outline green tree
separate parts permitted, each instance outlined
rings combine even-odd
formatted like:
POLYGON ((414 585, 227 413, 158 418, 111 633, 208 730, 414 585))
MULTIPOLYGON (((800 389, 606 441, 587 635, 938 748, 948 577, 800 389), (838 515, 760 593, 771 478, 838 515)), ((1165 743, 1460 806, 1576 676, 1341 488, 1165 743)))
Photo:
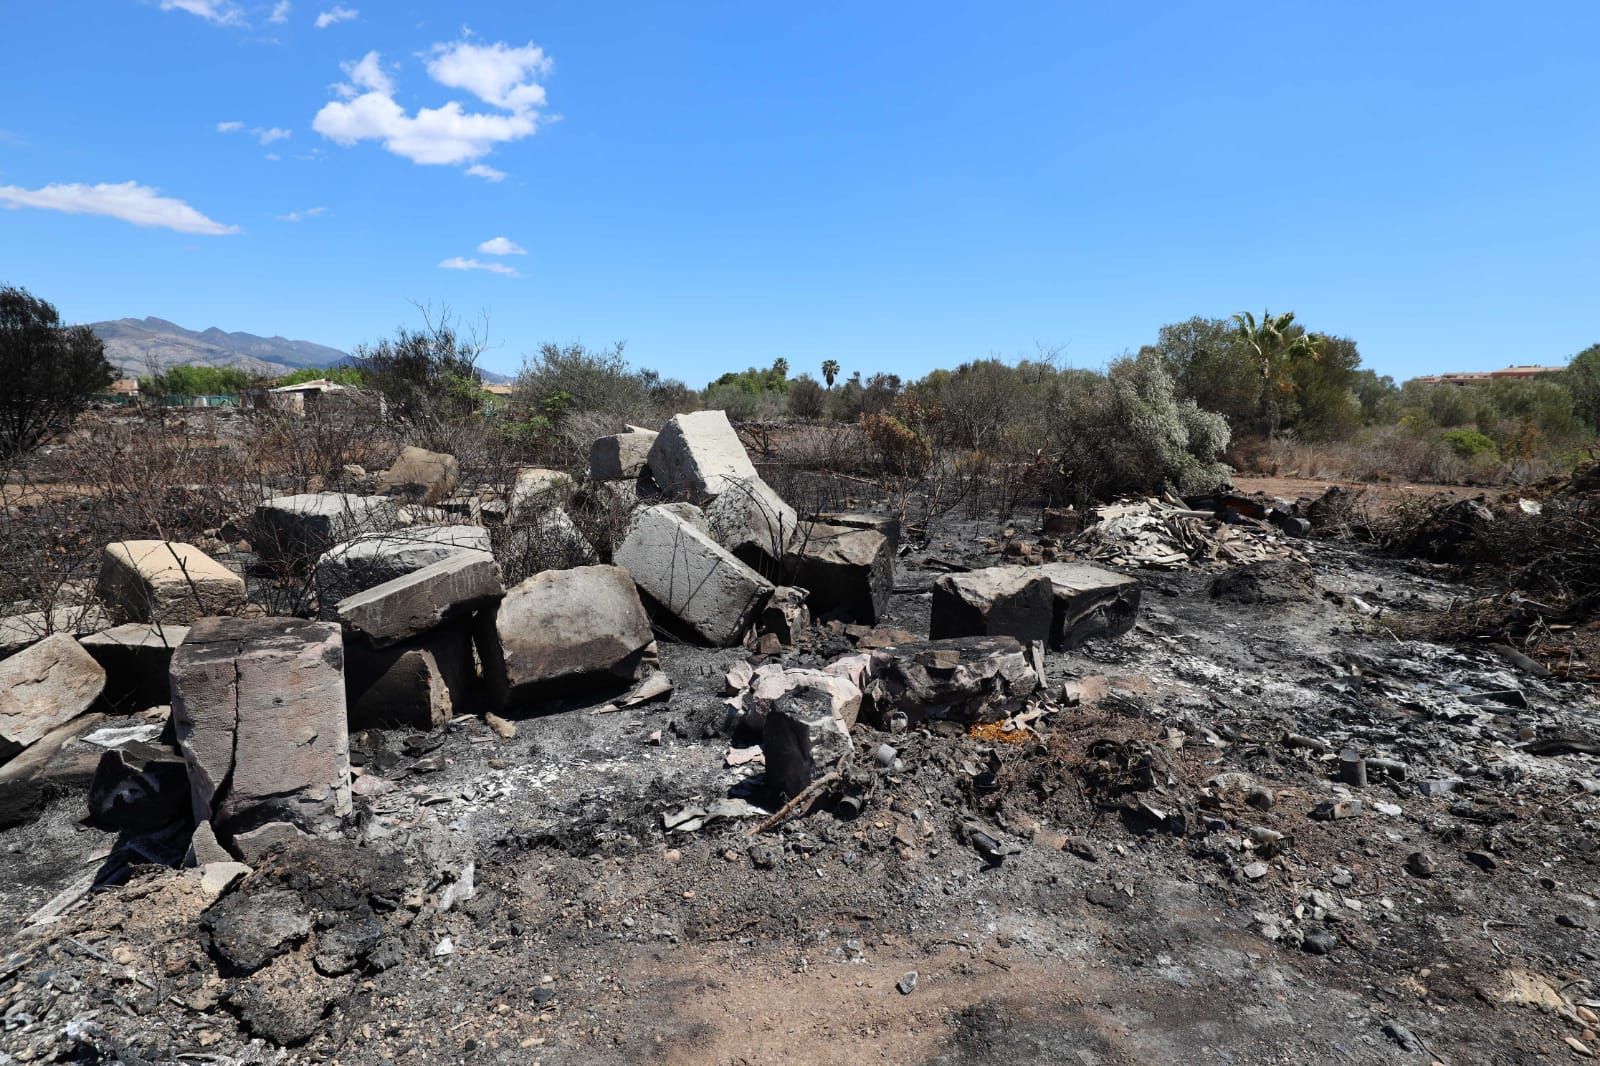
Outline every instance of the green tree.
POLYGON ((6 384, 0 392, 0 459, 9 459, 31 450, 42 440, 69 427, 73 418, 86 407, 92 395, 109 387, 115 374, 104 354, 104 343, 86 326, 64 327, 54 306, 20 288, 4 287, 0 289, 0 380, 6 384))
POLYGON ((1574 412, 1590 426, 1600 430, 1600 344, 1595 344, 1585 349, 1572 358, 1564 375, 1565 383, 1573 398, 1574 412))
POLYGON ((247 372, 235 367, 216 367, 192 364, 184 364, 169 367, 158 374, 140 379, 141 393, 158 396, 205 396, 240 392, 252 384, 252 378, 247 372))
POLYGON ((1315 348, 1303 329, 1295 325, 1293 311, 1274 316, 1265 311, 1259 322, 1251 312, 1233 315, 1240 339, 1253 355, 1262 381, 1261 410, 1269 438, 1277 436, 1286 406, 1293 393, 1294 384, 1290 372, 1296 360, 1316 358, 1315 348))
POLYGON ((1194 401, 1199 407, 1222 414, 1237 434, 1257 430, 1262 408, 1263 383, 1257 356, 1230 320, 1198 316, 1161 327, 1156 343, 1141 349, 1140 354, 1154 353, 1162 359, 1180 396, 1194 401))
POLYGON ((357 365, 370 387, 383 397, 391 415, 399 422, 430 434, 452 422, 478 411, 481 406, 481 380, 475 364, 485 345, 474 333, 459 334, 447 311, 436 320, 425 309, 423 329, 398 328, 394 338, 356 347, 357 365))
POLYGON ((831 358, 823 361, 821 365, 821 370, 828 389, 831 390, 840 371, 840 365, 838 361, 831 358))
POLYGON ((274 387, 280 387, 294 385, 319 380, 326 380, 349 387, 356 388, 365 386, 365 377, 360 368, 355 366, 309 367, 296 370, 275 380, 274 387))

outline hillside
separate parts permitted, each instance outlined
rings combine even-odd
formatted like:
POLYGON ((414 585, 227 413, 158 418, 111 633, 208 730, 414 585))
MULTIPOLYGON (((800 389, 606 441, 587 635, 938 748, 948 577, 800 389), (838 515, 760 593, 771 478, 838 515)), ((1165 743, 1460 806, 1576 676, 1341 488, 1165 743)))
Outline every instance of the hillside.
POLYGON ((189 330, 167 320, 149 317, 141 319, 128 318, 91 324, 90 328, 105 342, 107 359, 120 370, 133 376, 179 364, 236 367, 253 374, 269 376, 282 375, 299 368, 333 366, 349 361, 347 352, 304 340, 292 340, 277 336, 267 338, 244 332, 228 332, 215 327, 200 331, 189 330))

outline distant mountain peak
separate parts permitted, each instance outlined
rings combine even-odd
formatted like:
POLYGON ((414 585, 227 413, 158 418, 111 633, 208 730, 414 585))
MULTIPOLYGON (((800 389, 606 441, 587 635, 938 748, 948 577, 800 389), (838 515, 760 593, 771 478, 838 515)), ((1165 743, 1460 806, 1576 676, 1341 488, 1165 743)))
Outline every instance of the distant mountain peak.
POLYGON ((309 341, 287 339, 281 336, 263 337, 245 332, 228 332, 214 325, 197 332, 156 316, 92 323, 89 327, 105 342, 107 359, 122 372, 139 375, 177 365, 233 367, 261 376, 278 376, 306 367, 322 368, 348 364, 351 356, 341 350, 309 341))

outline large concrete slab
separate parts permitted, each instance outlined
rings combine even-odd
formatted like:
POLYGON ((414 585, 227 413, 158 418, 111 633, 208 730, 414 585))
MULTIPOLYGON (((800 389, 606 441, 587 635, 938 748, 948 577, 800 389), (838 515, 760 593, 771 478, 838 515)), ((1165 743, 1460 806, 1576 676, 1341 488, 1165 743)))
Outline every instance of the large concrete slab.
POLYGON ((711 644, 725 646, 739 643, 774 586, 674 509, 659 505, 636 510, 625 537, 614 553, 615 562, 628 570, 639 589, 696 635, 711 644))
POLYGON ((491 681, 501 701, 516 704, 558 685, 583 681, 630 681, 637 678, 655 638, 630 572, 619 566, 596 565, 538 573, 509 590, 495 614, 495 626, 502 658, 490 667, 491 681))
POLYGON ((463 617, 497 602, 504 592, 498 563, 481 552, 462 552, 344 599, 336 607, 341 623, 379 648, 420 635, 452 619, 463 617))
POLYGON ((200 617, 233 613, 246 602, 246 586, 242 577, 191 544, 158 540, 131 540, 111 543, 105 547, 96 592, 118 622, 155 622, 182 626, 200 617))
POLYGON ((490 532, 483 527, 466 525, 433 525, 411 527, 385 532, 366 534, 332 548, 317 560, 315 574, 321 617, 325 620, 336 620, 338 601, 443 560, 461 551, 489 552, 491 548, 490 532))
POLYGON ((685 497, 697 503, 722 493, 731 483, 755 481, 757 472, 724 411, 701 411, 676 415, 665 424, 650 449, 648 464, 657 486, 668 497, 685 497))
POLYGON ((1141 599, 1141 586, 1138 579, 1085 563, 1061 562, 1041 566, 1036 569, 1051 581, 1054 599, 1051 641, 1052 647, 1064 649, 1076 648, 1089 638, 1121 635, 1131 630, 1136 621, 1141 599))
POLYGON ((350 540, 363 533, 391 529, 397 521, 394 500, 380 496, 362 496, 346 493, 308 493, 275 498, 258 506, 252 520, 251 546, 263 559, 284 561, 309 567, 320 556, 339 543, 350 540))
POLYGON ((69 634, 58 632, 0 663, 0 763, 9 759, 74 718, 88 711, 105 688, 105 671, 69 634))
POLYGON ((739 480, 725 479, 722 492, 705 504, 704 512, 714 539, 750 565, 774 573, 791 544, 796 540, 800 524, 796 512, 760 477, 739 480))
POLYGON ((1052 582, 1035 568, 1001 566, 941 576, 935 583, 932 596, 929 634, 935 639, 976 636, 1010 636, 1024 642, 1047 641, 1051 636, 1054 611, 1052 582))
POLYGON ((124 713, 170 703, 169 667, 174 649, 187 638, 188 626, 153 623, 128 623, 80 638, 80 644, 106 672, 105 700, 109 706, 124 713))
POLYGON ((592 443, 589 460, 589 478, 595 481, 605 481, 636 478, 647 466, 650 452, 658 434, 649 430, 631 428, 629 432, 601 437, 592 443))
POLYGON ((812 614, 819 618, 846 618, 862 624, 872 625, 886 617, 894 580, 894 548, 891 540, 875 529, 830 525, 818 522, 805 525, 784 560, 783 577, 788 583, 807 589, 812 614))
POLYGON ((198 620, 171 660, 172 712, 178 744, 187 762, 196 820, 210 820, 223 840, 269 823, 288 822, 313 833, 331 831, 351 808, 343 643, 338 625, 286 618, 208 618, 198 620))

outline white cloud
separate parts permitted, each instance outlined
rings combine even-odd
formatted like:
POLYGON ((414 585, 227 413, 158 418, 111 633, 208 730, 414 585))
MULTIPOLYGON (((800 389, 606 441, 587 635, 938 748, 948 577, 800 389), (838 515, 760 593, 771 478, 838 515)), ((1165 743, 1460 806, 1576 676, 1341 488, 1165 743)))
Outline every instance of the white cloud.
POLYGON ((278 0, 267 19, 268 23, 281 24, 286 22, 292 7, 290 0, 278 0))
POLYGON ((325 207, 320 206, 298 211, 293 211, 283 215, 277 216, 277 220, 292 223, 296 223, 325 214, 329 210, 325 207))
POLYGON ((335 24, 356 19, 359 15, 359 10, 336 4, 333 8, 320 12, 315 21, 316 28, 323 29, 335 24))
POLYGON ((526 255, 526 249, 506 237, 500 236, 486 240, 478 245, 476 249, 479 253, 498 256, 515 255, 526 255))
MULTIPOLYGON (((550 70, 550 62, 538 46, 479 45, 464 41, 432 46, 427 71, 439 84, 467 91, 496 109, 488 112, 470 112, 454 99, 434 108, 420 107, 414 114, 395 101, 396 86, 375 51, 342 66, 349 81, 333 87, 340 98, 325 104, 312 121, 314 130, 346 148, 364 140, 379 140, 389 152, 423 165, 472 165, 500 145, 533 135, 543 123, 544 88, 533 80, 550 70)), ((477 163, 467 173, 492 181, 504 180, 504 171, 477 163)))
POLYGON ((238 227, 215 222, 181 200, 159 195, 158 190, 130 181, 118 184, 52 184, 32 190, 14 186, 0 186, 0 202, 11 208, 30 207, 73 214, 87 214, 111 217, 146 227, 171 229, 179 232, 212 236, 238 233, 238 227))
POLYGON ((192 14, 219 25, 239 24, 243 22, 243 11, 229 0, 161 0, 160 9, 164 11, 178 10, 192 14))
POLYGON ((462 41, 449 44, 435 44, 427 64, 428 75, 444 86, 466 90, 485 102, 507 111, 522 112, 543 106, 546 100, 546 90, 533 79, 549 74, 551 63, 541 48, 531 44, 518 48, 499 43, 482 45, 462 41))
MULTIPOLYGON (((255 126, 249 128, 249 132, 258 139, 259 143, 264 146, 269 145, 276 141, 286 139, 292 136, 292 130, 284 128, 255 126)), ((217 123, 216 130, 225 134, 238 132, 245 129, 245 123, 238 121, 225 121, 217 123)))
POLYGON ((521 277, 520 273, 512 267, 501 263, 491 262, 485 262, 477 259, 455 256, 441 261, 439 265, 441 269, 466 271, 473 270, 483 270, 511 277, 521 277))
POLYGON ((351 83, 335 86, 336 91, 347 98, 355 98, 363 90, 385 96, 393 96, 395 92, 394 82, 383 69, 379 52, 369 51, 361 60, 342 62, 341 68, 351 83))

